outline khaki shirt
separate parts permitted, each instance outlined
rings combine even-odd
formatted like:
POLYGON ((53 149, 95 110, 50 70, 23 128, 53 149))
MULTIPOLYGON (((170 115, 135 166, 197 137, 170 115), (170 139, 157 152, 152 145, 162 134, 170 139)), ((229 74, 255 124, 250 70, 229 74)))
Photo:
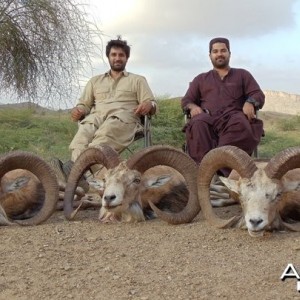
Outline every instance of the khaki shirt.
POLYGON ((108 72, 94 77, 89 80, 83 92, 77 105, 85 109, 86 117, 84 118, 89 118, 88 114, 96 114, 102 118, 114 116, 119 118, 126 123, 137 122, 140 117, 134 114, 134 109, 141 103, 145 101, 155 101, 154 96, 145 78, 145 77, 124 71, 122 76, 116 80, 113 79, 108 72))

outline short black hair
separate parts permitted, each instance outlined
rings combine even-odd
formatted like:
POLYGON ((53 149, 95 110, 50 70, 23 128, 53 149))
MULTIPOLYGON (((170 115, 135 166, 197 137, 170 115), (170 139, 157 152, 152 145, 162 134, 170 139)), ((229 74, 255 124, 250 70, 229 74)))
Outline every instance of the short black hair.
POLYGON ((230 43, 228 39, 223 37, 215 37, 217 38, 213 38, 209 43, 209 53, 211 53, 213 44, 218 43, 224 43, 226 46, 229 52, 230 52, 230 43))
POLYGON ((112 47, 118 48, 122 48, 123 49, 125 53, 127 58, 131 57, 130 56, 130 46, 128 45, 126 40, 122 40, 120 35, 119 37, 118 35, 117 39, 111 40, 107 43, 106 50, 106 56, 109 57, 109 54, 112 47))

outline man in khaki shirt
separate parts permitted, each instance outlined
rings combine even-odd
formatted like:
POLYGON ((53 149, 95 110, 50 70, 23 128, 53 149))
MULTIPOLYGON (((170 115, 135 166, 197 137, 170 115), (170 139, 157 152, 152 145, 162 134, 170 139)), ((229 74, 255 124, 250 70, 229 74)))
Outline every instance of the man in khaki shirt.
MULTIPOLYGON (((106 47, 106 53, 111 69, 104 74, 95 76, 89 80, 80 98, 78 104, 71 110, 71 119, 76 122, 79 121, 79 127, 69 147, 72 152, 71 159, 73 163, 83 151, 89 147, 106 144, 110 146, 119 153, 121 152, 134 141, 135 133, 141 129, 140 115, 155 114, 156 110, 156 102, 153 94, 144 76, 142 76, 127 72, 125 68, 130 55, 130 47, 125 40, 117 39, 109 41, 106 47)), ((60 179, 64 175, 67 177, 68 169, 58 160, 51 161, 56 171, 64 174, 60 174, 60 179)))
POLYGON ((74 121, 80 121, 78 130, 70 145, 72 152, 72 161, 75 161, 81 152, 87 148, 96 145, 106 144, 110 146, 120 153, 129 145, 133 142, 136 131, 141 130, 140 115, 154 114, 156 110, 156 102, 147 82, 145 77, 124 71, 130 55, 130 48, 127 44, 127 42, 120 39, 109 41, 106 48, 106 55, 108 58, 111 69, 103 75, 99 75, 90 79, 85 88, 77 105, 71 110, 71 116, 74 121))

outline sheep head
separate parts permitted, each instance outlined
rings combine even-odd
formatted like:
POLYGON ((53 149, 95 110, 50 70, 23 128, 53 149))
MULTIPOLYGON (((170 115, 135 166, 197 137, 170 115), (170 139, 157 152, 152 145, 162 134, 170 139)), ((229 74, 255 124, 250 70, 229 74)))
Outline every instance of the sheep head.
POLYGON ((151 194, 154 203, 160 200, 170 188, 167 184, 169 182, 174 182, 173 176, 174 172, 164 166, 159 166, 150 170, 155 171, 147 176, 136 170, 129 168, 126 161, 123 161, 116 167, 107 171, 104 177, 104 192, 102 198, 102 207, 100 211, 99 219, 103 222, 120 221, 130 222, 143 221, 148 217, 144 215, 144 209, 148 207, 149 194, 151 194))
POLYGON ((251 178, 240 178, 238 181, 220 176, 220 179, 229 189, 237 194, 243 211, 244 221, 239 224, 242 226, 246 226, 250 235, 253 236, 259 236, 263 235, 265 229, 272 226, 272 224, 278 217, 277 212, 278 214, 277 208, 279 200, 283 190, 282 184, 277 180, 269 178, 263 169, 258 169, 251 178))
POLYGON ((223 146, 209 152, 204 158, 199 167, 198 180, 198 196, 204 215, 210 223, 220 228, 233 227, 238 227, 247 228, 251 236, 261 236, 265 230, 272 229, 280 229, 287 228, 291 230, 300 231, 299 223, 293 224, 288 224, 282 221, 279 213, 278 204, 281 200, 282 193, 285 192, 285 186, 281 179, 289 170, 300 167, 300 148, 296 147, 286 149, 274 156, 263 169, 257 168, 254 161, 245 152, 238 148, 233 146, 223 146), (237 181, 226 178, 220 178, 227 187, 238 195, 243 211, 243 215, 234 217, 229 220, 220 219, 213 212, 209 197, 209 183, 214 173, 219 169, 224 167, 228 167, 236 170, 242 178, 237 181))
POLYGON ((136 170, 132 170, 128 168, 125 161, 120 163, 117 167, 107 170, 104 179, 105 184, 104 187, 104 192, 102 198, 102 205, 100 212, 99 219, 104 222, 111 221, 121 221, 125 219, 128 221, 140 221, 144 220, 140 199, 141 173, 136 170), (131 215, 126 213, 131 209, 131 215), (133 216, 129 219, 130 215, 133 216))
POLYGON ((156 215, 167 222, 174 224, 189 222, 197 215, 200 209, 199 203, 197 199, 196 175, 197 167, 193 160, 183 152, 172 147, 164 146, 154 146, 146 148, 136 153, 125 162, 120 163, 116 158, 113 164, 105 152, 115 152, 117 158, 117 153, 109 147, 107 146, 100 148, 89 148, 80 155, 74 164, 71 171, 66 188, 64 202, 64 209, 65 215, 68 219, 72 219, 74 215, 72 204, 75 188, 80 177, 87 168, 96 163, 103 164, 108 170, 106 176, 106 180, 102 202, 102 207, 100 213, 100 220, 105 221, 119 221, 121 215, 123 221, 131 221, 132 215, 136 221, 144 219, 141 202, 140 195, 144 188, 154 188, 163 185, 169 180, 169 176, 162 176, 153 181, 150 180, 142 181, 142 174, 151 168, 160 165, 168 166, 178 171, 186 181, 189 195, 189 201, 182 211, 174 213, 162 211, 153 203, 149 201, 149 204, 156 215))

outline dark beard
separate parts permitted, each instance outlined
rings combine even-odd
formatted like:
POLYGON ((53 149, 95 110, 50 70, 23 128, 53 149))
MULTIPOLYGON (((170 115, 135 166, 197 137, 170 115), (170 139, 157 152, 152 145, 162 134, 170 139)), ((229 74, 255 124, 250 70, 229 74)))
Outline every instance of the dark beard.
POLYGON ((111 66, 111 70, 118 72, 121 72, 125 70, 125 64, 121 64, 123 65, 117 66, 111 65, 110 68, 111 66))
POLYGON ((229 60, 223 59, 222 62, 218 62, 217 60, 213 61, 212 62, 213 66, 216 68, 221 68, 219 69, 226 68, 227 68, 229 64, 229 60))

